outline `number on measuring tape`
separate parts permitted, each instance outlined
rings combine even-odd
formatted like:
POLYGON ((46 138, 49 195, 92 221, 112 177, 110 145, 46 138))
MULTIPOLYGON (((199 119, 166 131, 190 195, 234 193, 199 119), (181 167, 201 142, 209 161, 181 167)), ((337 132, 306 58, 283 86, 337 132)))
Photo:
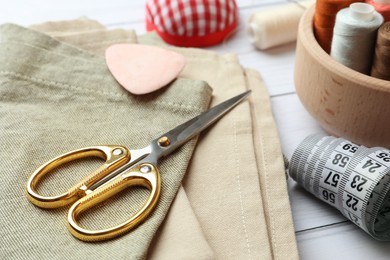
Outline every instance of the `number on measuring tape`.
POLYGON ((373 237, 380 240, 390 241, 390 150, 378 147, 370 148, 359 146, 341 138, 319 135, 313 135, 306 138, 298 147, 292 157, 289 168, 289 175, 307 190, 323 201, 335 207, 354 223, 373 237))
POLYGON ((351 183, 351 187, 356 189, 356 190, 360 192, 363 191, 363 187, 362 186, 367 182, 367 178, 366 180, 365 178, 358 175, 356 175, 353 179, 351 183))
POLYGON ((331 192, 327 190, 323 189, 322 191, 323 197, 324 200, 329 201, 329 202, 334 204, 336 199, 336 197, 335 193, 331 192))
POLYGON ((346 206, 356 212, 357 210, 358 212, 358 203, 361 202, 359 199, 350 194, 346 194, 346 200, 345 204, 348 205, 346 206))
POLYGON ((325 183, 334 187, 337 187, 338 182, 340 178, 340 174, 336 173, 332 171, 329 171, 327 177, 325 179, 324 183, 325 183))
POLYGON ((382 161, 386 163, 390 163, 390 154, 389 154, 385 152, 381 152, 375 156, 377 157, 377 158, 382 160, 382 161))
POLYGON ((350 158, 348 156, 344 156, 344 155, 340 153, 336 153, 336 155, 335 155, 333 160, 332 161, 333 164, 336 165, 337 165, 344 168, 345 166, 346 168, 347 162, 348 164, 350 158))
POLYGON ((323 168, 318 168, 316 172, 322 172, 319 174, 317 173, 319 180, 319 191, 322 195, 321 199, 326 202, 338 208, 340 207, 338 199, 337 200, 338 194, 339 184, 341 179, 344 174, 353 154, 357 151, 358 146, 346 141, 335 139, 333 137, 332 145, 328 145, 328 150, 324 152, 324 156, 319 160, 323 162, 323 168), (336 198, 334 199, 330 199, 323 195, 328 193, 326 192, 331 192, 331 196, 336 198))
POLYGON ((362 169, 366 169, 367 168, 369 172, 373 173, 377 171, 376 170, 382 166, 380 163, 374 162, 372 161, 374 160, 368 159, 367 159, 362 167, 362 169))
POLYGON ((347 143, 343 145, 342 148, 344 151, 352 153, 349 155, 351 156, 358 150, 358 146, 354 145, 351 143, 347 143))
POLYGON ((348 211, 348 216, 351 221, 359 226, 360 226, 360 222, 358 217, 356 215, 352 214, 349 212, 348 211))

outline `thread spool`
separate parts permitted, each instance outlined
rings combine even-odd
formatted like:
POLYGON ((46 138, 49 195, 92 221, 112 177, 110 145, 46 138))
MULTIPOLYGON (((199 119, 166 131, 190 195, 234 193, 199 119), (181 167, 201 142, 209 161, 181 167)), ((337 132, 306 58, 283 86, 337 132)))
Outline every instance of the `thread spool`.
POLYGON ((371 71, 371 76, 382 79, 386 80, 390 80, 390 22, 387 22, 380 27, 378 31, 377 39, 374 57, 373 64, 371 71))
POLYGON ((291 42, 295 41, 297 38, 297 32, 299 21, 305 10, 315 2, 314 0, 309 0, 307 1, 299 1, 290 3, 253 14, 250 18, 247 27, 247 32, 249 35, 251 43, 258 49, 263 50, 291 42))
POLYGON ((382 14, 383 17, 385 22, 390 21, 390 0, 375 0, 377 1, 371 0, 366 0, 365 2, 373 6, 378 13, 382 14))
POLYGON ((365 3, 354 3, 348 8, 342 9, 337 13, 330 55, 337 61, 346 66, 357 71, 368 75, 370 74, 373 52, 375 45, 377 30, 383 22, 383 18, 379 13, 375 11, 374 7, 365 3))
POLYGON ((354 142, 369 146, 384 146, 390 148, 390 125, 387 120, 390 116, 390 82, 357 72, 337 62, 329 55, 323 51, 314 37, 312 24, 314 13, 314 8, 310 8, 302 17, 299 29, 295 59, 294 83, 298 97, 306 109, 317 121, 326 132, 336 136, 341 136, 354 142))
POLYGON ((333 30, 335 22, 335 18, 338 11, 347 7, 356 2, 363 2, 356 0, 317 0, 315 10, 313 25, 314 34, 317 41, 324 51, 330 53, 332 37, 333 35, 333 30))

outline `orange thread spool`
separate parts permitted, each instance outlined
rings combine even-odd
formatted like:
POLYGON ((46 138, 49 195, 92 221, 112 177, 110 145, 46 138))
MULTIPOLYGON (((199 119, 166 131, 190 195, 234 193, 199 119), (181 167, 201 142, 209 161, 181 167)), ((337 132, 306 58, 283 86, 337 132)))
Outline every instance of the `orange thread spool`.
POLYGON ((337 12, 342 9, 347 7, 351 4, 357 2, 363 2, 356 0, 317 0, 316 4, 313 24, 314 30, 314 34, 318 43, 327 53, 330 53, 331 44, 335 19, 337 12))
POLYGON ((387 22, 381 26, 378 31, 377 39, 373 64, 371 71, 371 76, 382 79, 386 80, 390 80, 390 22, 387 22))
POLYGON ((385 22, 390 21, 390 0, 375 0, 377 1, 371 0, 366 0, 365 2, 373 6, 378 13, 382 14, 383 17, 385 22))

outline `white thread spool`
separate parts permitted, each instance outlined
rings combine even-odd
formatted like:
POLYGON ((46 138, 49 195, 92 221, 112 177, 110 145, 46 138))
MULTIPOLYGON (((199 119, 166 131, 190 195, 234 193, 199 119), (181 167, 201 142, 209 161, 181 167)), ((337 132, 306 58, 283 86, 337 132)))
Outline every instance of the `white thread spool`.
POLYGON ((376 37, 377 30, 384 21, 382 15, 375 11, 374 7, 368 4, 362 3, 353 3, 347 8, 341 10, 337 13, 330 55, 337 61, 346 66, 359 72, 366 74, 370 73, 371 66, 376 37))
POLYGON ((315 2, 314 0, 307 1, 299 1, 263 11, 254 14, 250 17, 247 29, 248 35, 249 33, 251 43, 258 49, 262 50, 294 41, 297 39, 297 32, 299 21, 305 10, 315 2))

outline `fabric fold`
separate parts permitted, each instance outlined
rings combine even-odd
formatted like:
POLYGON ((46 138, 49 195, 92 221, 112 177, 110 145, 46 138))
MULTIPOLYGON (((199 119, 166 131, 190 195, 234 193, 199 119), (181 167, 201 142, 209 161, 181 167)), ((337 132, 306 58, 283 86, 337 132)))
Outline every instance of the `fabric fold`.
POLYGON ((205 237, 201 226, 191 206, 183 187, 181 187, 178 192, 173 203, 169 213, 164 223, 157 234, 154 243, 149 250, 148 259, 164 260, 181 259, 192 259, 196 260, 200 259, 204 260, 211 259, 216 259, 213 251, 205 237))
MULTIPOLYGON (((184 189, 214 253, 216 259, 239 259, 243 258, 276 259, 298 259, 294 230, 288 196, 282 156, 278 134, 270 106, 269 96, 259 75, 251 70, 245 70, 239 63, 236 55, 232 54, 221 55, 211 51, 189 48, 166 47, 181 53, 187 58, 187 64, 180 76, 187 78, 205 80, 214 89, 212 104, 213 105, 228 97, 249 89, 253 91, 248 102, 244 102, 226 116, 223 121, 208 131, 202 134, 183 183, 184 189)), ((156 34, 149 34, 138 38, 139 43, 165 46, 156 34)))
POLYGON ((44 32, 52 36, 62 35, 72 35, 91 31, 98 30, 104 30, 107 28, 97 21, 91 19, 85 18, 80 18, 72 20, 54 21, 48 21, 43 23, 31 25, 29 28, 39 31, 44 32))
POLYGON ((256 160, 258 167, 259 181, 263 202, 264 213, 265 217, 269 243, 272 249, 272 259, 299 259, 298 251, 295 237, 289 199, 288 195, 286 178, 281 146, 276 144, 280 143, 278 132, 275 122, 272 116, 272 109, 267 90, 258 72, 252 69, 246 69, 245 74, 247 79, 247 83, 252 92, 250 99, 251 113, 253 128, 253 140, 256 160))
MULTIPOLYGON (((188 258, 197 259, 213 259, 213 253, 204 236, 203 232, 190 204, 183 188, 181 186, 171 208, 168 213, 165 222, 160 230, 156 235, 154 242, 149 249, 149 259, 179 259, 188 258), (174 222, 179 221, 179 223, 174 222)), ((95 28, 96 22, 91 20, 89 25, 85 20, 81 23, 90 30, 77 32, 75 28, 73 32, 66 29, 63 34, 60 27, 69 28, 69 24, 73 24, 77 28, 75 21, 71 21, 49 22, 34 26, 34 28, 49 34, 59 40, 94 53, 103 56, 107 47, 114 41, 118 43, 124 43, 130 41, 133 43, 138 43, 132 30, 104 30, 97 26, 95 28), (91 41, 91 33, 93 33, 93 41, 91 41), (83 44, 87 42, 95 43, 93 44, 83 44)))
POLYGON ((84 19, 69 20, 63 21, 47 22, 30 26, 29 28, 42 32, 49 35, 59 41, 69 44, 73 46, 93 53, 102 56, 105 54, 105 49, 113 44, 120 43, 137 43, 137 37, 134 30, 116 29, 108 30, 102 25, 96 21, 84 18, 84 19))
MULTIPOLYGON (((5 157, 22 162, 16 165, 7 160, 0 174, 7 177, 1 190, 3 197, 0 217, 7 220, 0 224, 7 248, 4 253, 6 257, 39 259, 47 257, 59 259, 68 255, 108 258, 189 259, 298 259, 279 138, 266 88, 259 74, 254 70, 242 68, 235 54, 222 55, 211 51, 167 46, 154 32, 137 38, 134 31, 121 29, 107 30, 96 21, 81 19, 72 21, 52 22, 31 26, 35 30, 43 31, 54 38, 14 25, 0 26, 0 57, 8 58, 0 66, 0 150, 5 157), (164 193, 155 213, 135 231, 117 239, 97 244, 83 243, 72 238, 64 226, 65 209, 53 211, 40 210, 28 203, 23 194, 22 186, 32 170, 52 157, 68 150, 97 143, 119 143, 137 149, 160 133, 160 128, 169 129, 174 123, 206 109, 210 103, 211 92, 209 85, 214 89, 211 106, 249 89, 253 91, 247 100, 239 105, 216 124, 201 135, 191 159, 196 140, 192 141, 161 163, 164 193), (151 95, 134 97, 121 88, 108 72, 102 56, 109 44, 125 42, 156 45, 179 52, 187 58, 187 64, 179 78, 166 88, 151 95), (28 242, 26 234, 36 231, 38 240, 28 242), (22 208, 31 218, 21 224, 22 208), (54 243, 64 245, 63 250, 49 248, 54 243), (17 186, 16 190, 9 190, 10 185, 17 186), (13 214, 21 215, 12 219, 13 214), (21 52, 27 55, 19 57, 21 52)), ((125 219, 146 195, 144 190, 135 190, 120 196, 83 219, 84 224, 105 225, 114 219, 125 219), (132 205, 129 210, 123 210, 123 205, 132 205)), ((82 172, 76 176, 58 175, 41 188, 55 193, 58 186, 65 188, 82 177, 82 172)), ((92 170, 90 163, 75 166, 83 172, 92 170)))
MULTIPOLYGON (((102 58, 57 41, 46 35, 14 25, 2 25, 0 29, 0 136, 1 156, 5 162, 0 171, 3 180, 0 189, 1 194, 0 225, 4 247, 1 254, 3 258, 62 259, 69 256, 108 258, 144 258, 151 242, 159 226, 163 221, 184 175, 197 140, 192 140, 166 159, 162 159, 159 166, 162 180, 162 189, 159 202, 150 217, 136 229, 119 238, 105 242, 103 251, 101 243, 84 243, 72 237, 66 229, 66 209, 44 210, 35 207, 25 198, 25 184, 27 179, 36 168, 53 157, 73 149, 99 144, 122 144, 130 148, 141 148, 148 144, 150 140, 207 109, 211 95, 211 88, 202 80, 178 79, 162 90, 149 95, 134 97, 119 86, 109 73, 102 58)), ((142 204, 147 192, 143 189, 131 189, 98 209, 83 219, 83 223, 93 228, 109 226, 114 221, 123 221, 142 204)), ((46 193, 60 193, 97 165, 88 163, 78 164, 68 173, 57 175, 58 179, 43 186, 46 193)))

